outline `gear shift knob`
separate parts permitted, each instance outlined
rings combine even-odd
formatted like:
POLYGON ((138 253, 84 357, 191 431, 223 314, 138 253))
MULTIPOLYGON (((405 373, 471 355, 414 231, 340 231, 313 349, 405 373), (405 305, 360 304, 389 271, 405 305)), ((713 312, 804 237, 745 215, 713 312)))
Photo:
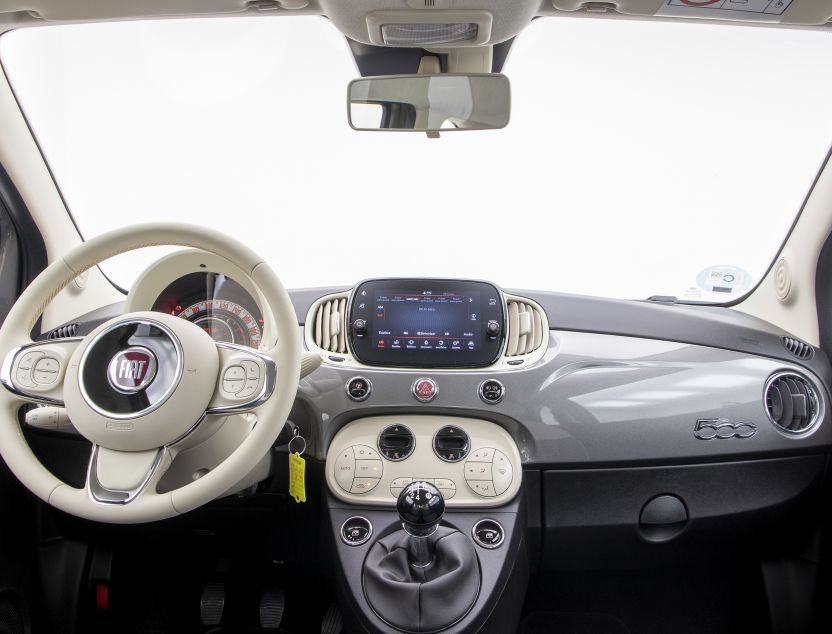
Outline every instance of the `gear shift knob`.
POLYGON ((415 537, 425 537, 431 535, 436 529, 444 514, 445 506, 443 495, 434 485, 424 481, 414 481, 403 489, 398 498, 397 505, 397 510, 406 532, 415 537))

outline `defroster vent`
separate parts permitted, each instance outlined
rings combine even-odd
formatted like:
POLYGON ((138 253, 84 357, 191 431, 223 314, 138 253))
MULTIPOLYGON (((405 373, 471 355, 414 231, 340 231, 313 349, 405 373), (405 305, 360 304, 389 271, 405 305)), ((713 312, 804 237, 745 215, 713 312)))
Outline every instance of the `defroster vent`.
POLYGON ((791 354, 797 358, 804 360, 812 358, 814 351, 811 345, 796 338, 784 336, 782 339, 784 345, 791 354))

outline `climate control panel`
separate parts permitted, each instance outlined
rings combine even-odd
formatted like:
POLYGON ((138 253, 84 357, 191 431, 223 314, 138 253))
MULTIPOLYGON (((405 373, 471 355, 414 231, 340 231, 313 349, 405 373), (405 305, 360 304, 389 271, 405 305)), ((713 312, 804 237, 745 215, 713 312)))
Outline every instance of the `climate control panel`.
POLYGON ((344 426, 333 439, 327 456, 326 477, 330 491, 337 497, 345 501, 364 504, 393 506, 400 492, 410 483, 417 480, 430 482, 439 488, 449 507, 485 507, 498 506, 511 500, 519 491, 522 474, 519 452, 510 434, 497 424, 480 419, 429 415, 405 415, 401 416, 379 416, 355 420, 344 426))

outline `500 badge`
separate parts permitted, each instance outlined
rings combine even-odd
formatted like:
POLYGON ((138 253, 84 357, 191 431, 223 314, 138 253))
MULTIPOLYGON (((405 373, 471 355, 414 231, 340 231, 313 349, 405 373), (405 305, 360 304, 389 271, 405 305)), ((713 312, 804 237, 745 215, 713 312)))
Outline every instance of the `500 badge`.
POLYGON ((733 423, 725 419, 698 419, 694 428, 694 435, 697 439, 704 440, 711 440, 718 439, 722 440, 736 438, 742 439, 752 437, 757 431, 757 427, 754 423, 743 422, 733 423))

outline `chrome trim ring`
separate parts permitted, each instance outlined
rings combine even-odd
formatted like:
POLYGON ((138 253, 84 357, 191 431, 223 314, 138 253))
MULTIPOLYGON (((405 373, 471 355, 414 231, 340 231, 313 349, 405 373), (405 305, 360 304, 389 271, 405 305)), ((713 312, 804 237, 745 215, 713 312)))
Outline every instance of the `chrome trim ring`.
POLYGON ((342 542, 351 547, 359 546, 365 544, 371 537, 373 533, 373 526, 369 519, 363 516, 357 515, 356 516, 352 516, 343 522, 339 531, 342 542), (348 522, 353 520, 362 520, 367 523, 368 531, 367 536, 360 541, 356 542, 348 541, 344 535, 344 529, 348 522))
POLYGON ((447 424, 442 426, 434 432, 431 441, 431 446, 435 456, 439 459, 449 464, 456 464, 462 462, 470 453, 472 446, 470 436, 466 430, 460 425, 447 424), (456 427, 464 434, 467 441, 467 446, 465 450, 458 459, 452 460, 446 459, 437 452, 436 447, 436 437, 438 433, 448 427, 456 427))
POLYGON ((376 447, 381 457, 392 462, 401 462, 409 458, 414 452, 416 448, 416 437, 412 430, 408 426, 398 423, 394 423, 384 427, 376 438, 376 447), (413 440, 412 446, 409 452, 400 458, 391 458, 386 455, 382 449, 379 442, 382 435, 392 427, 402 427, 409 433, 413 440))
POLYGON ((438 394, 439 390, 438 386, 435 380, 429 377, 419 377, 412 383, 411 392, 416 399, 423 403, 433 402, 438 394), (416 390, 416 386, 423 381, 429 382, 433 387, 433 394, 429 397, 421 397, 416 390))
POLYGON ((472 538, 477 545, 485 549, 492 550, 499 548, 503 543, 505 539, 505 530, 501 523, 492 518, 483 518, 475 523, 472 529, 472 538), (490 522, 497 525, 499 527, 501 538, 496 544, 485 544, 478 539, 476 533, 478 527, 485 522, 490 522))
POLYGON ((482 381, 479 385, 477 389, 478 395, 481 401, 489 405, 495 405, 501 402, 505 396, 506 390, 505 386, 502 382, 498 380, 493 378, 489 378, 482 381), (493 382, 498 384, 501 389, 501 393, 499 399, 491 401, 486 399, 483 394, 482 387, 489 382, 493 382))
POLYGON ((764 386, 763 393, 763 405, 767 419, 770 421, 777 431, 782 433, 788 437, 797 437, 808 434, 814 431, 822 420, 825 414, 825 401, 823 397, 823 393, 818 389, 816 382, 805 375, 799 372, 792 370, 783 370, 774 373, 767 380, 764 386), (797 430, 791 430, 784 428, 775 421, 770 414, 767 403, 769 389, 774 382, 779 379, 788 376, 795 377, 805 382, 813 395, 817 404, 817 410, 809 423, 803 429, 797 430))
POLYGON ((170 397, 179 385, 184 369, 183 350, 180 342, 171 329, 160 322, 148 319, 138 319, 129 318, 111 324, 95 336, 84 349, 79 363, 78 374, 78 383, 81 394, 86 404, 97 413, 109 418, 119 420, 125 420, 134 419, 149 414, 163 405, 170 397), (111 412, 95 404, 88 393, 83 378, 86 361, 90 352, 98 341, 114 330, 125 326, 135 324, 146 325, 160 329, 167 335, 172 342, 175 350, 177 371, 174 379, 157 402, 143 410, 123 414, 111 412))
POLYGON ((345 384, 345 390, 347 395, 349 399, 355 402, 362 402, 366 400, 370 397, 373 387, 371 382, 366 377, 359 375, 350 378, 345 384), (364 397, 358 398, 351 395, 349 391, 349 385, 355 380, 360 380, 364 381, 367 385, 367 391, 364 397))

